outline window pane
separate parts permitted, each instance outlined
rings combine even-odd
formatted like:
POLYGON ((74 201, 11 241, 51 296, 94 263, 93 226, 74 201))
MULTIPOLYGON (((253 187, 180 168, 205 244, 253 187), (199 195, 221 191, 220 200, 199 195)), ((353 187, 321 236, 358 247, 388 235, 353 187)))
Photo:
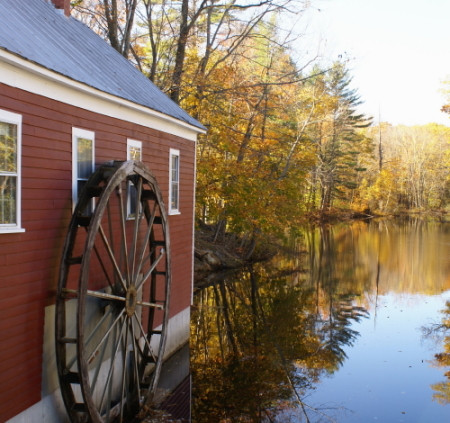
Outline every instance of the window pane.
POLYGON ((78 138, 77 141, 77 152, 78 164, 77 162, 78 170, 78 179, 87 179, 91 176, 92 172, 92 140, 88 139, 78 138))
POLYGON ((17 224, 16 215, 16 207, 17 191, 16 193, 17 177, 15 176, 0 176, 0 224, 17 224))
POLYGON ((178 181, 178 163, 179 157, 175 155, 172 155, 172 181, 178 181))
POLYGON ((17 125, 1 122, 0 123, 0 172, 10 172, 17 173, 17 125))
POLYGON ((129 150, 130 160, 141 161, 141 151, 139 147, 131 146, 129 146, 129 150))
POLYGON ((171 188, 171 209, 174 210, 178 210, 178 182, 172 182, 171 188))
MULTIPOLYGON (((137 193, 136 188, 131 182, 128 183, 127 210, 127 218, 132 219, 136 217, 136 197, 137 193)), ((127 146, 128 155, 128 159, 136 161, 142 161, 142 152, 141 154, 142 148, 141 143, 137 142, 129 142, 127 146)), ((142 209, 139 205, 138 213, 142 213, 142 209)))
POLYGON ((136 211, 136 201, 137 191, 134 185, 130 182, 129 183, 128 187, 129 191, 129 212, 128 217, 135 217, 136 211))

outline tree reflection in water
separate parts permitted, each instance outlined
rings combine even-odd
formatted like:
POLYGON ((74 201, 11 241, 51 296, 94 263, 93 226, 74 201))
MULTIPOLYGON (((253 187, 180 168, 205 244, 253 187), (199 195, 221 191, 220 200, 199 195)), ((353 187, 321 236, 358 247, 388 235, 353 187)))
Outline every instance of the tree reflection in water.
POLYGON ((197 423, 244 422, 273 422, 296 421, 315 422, 325 418, 331 410, 317 409, 308 406, 305 396, 322 378, 336 371, 346 358, 343 346, 352 344, 359 333, 350 328, 352 322, 357 321, 368 314, 364 308, 355 305, 353 293, 339 291, 337 281, 327 277, 327 267, 333 263, 334 258, 329 247, 330 237, 321 237, 319 255, 321 273, 306 281, 298 267, 297 260, 278 258, 274 267, 268 264, 251 266, 226 277, 216 285, 205 288, 197 293, 192 321, 191 348, 192 353, 191 366, 193 377, 193 421, 197 423))
POLYGON ((448 378, 445 381, 430 385, 434 392, 433 399, 443 405, 450 404, 450 301, 447 301, 445 309, 441 311, 443 315, 441 323, 437 324, 433 324, 422 328, 422 332, 425 339, 431 339, 440 344, 442 343, 443 351, 435 354, 435 358, 432 362, 432 365, 436 367, 445 369, 447 371, 443 374, 448 378))

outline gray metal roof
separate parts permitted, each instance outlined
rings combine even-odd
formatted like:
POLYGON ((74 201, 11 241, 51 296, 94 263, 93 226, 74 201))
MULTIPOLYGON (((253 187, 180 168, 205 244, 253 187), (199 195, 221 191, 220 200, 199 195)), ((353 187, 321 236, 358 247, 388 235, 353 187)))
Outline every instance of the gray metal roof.
POLYGON ((10 52, 55 72, 102 91, 165 114, 199 128, 205 129, 198 121, 193 118, 162 92, 146 77, 114 49, 86 26, 73 17, 68 18, 54 8, 53 4, 42 0, 0 0, 0 48, 10 52))

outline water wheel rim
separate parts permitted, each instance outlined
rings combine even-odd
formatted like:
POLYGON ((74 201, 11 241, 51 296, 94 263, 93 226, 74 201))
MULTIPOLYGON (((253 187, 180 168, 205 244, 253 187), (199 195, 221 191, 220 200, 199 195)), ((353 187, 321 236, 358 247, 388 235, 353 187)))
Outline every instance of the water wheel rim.
MULTIPOLYGON (((89 274, 94 245, 99 233, 100 227, 109 199, 116 188, 122 184, 131 175, 136 175, 149 186, 155 195, 155 210, 158 205, 163 237, 163 246, 165 253, 165 267, 164 298, 165 304, 161 326, 159 333, 160 339, 154 367, 153 378, 150 383, 146 395, 147 399, 152 397, 156 389, 162 363, 163 352, 165 347, 170 295, 170 255, 167 216, 161 194, 155 178, 147 168, 142 163, 131 161, 121 163, 115 162, 115 167, 99 197, 89 225, 84 251, 81 262, 78 290, 77 321, 77 370, 83 399, 87 415, 95 423, 101 423, 114 420, 108 416, 106 420, 102 414, 102 404, 96 406, 91 389, 89 371, 90 358, 85 348, 84 317, 86 315, 87 299, 92 293, 88 290, 89 274)), ((57 347, 58 367, 63 394, 63 398, 71 418, 75 422, 83 420, 83 415, 73 411, 76 400, 73 388, 64 380, 64 372, 67 372, 67 359, 60 356, 65 354, 65 349, 57 347)), ((68 268, 64 261, 72 253, 77 231, 76 215, 80 215, 87 202, 84 198, 77 207, 71 222, 65 248, 58 292, 58 298, 62 298, 61 291, 66 289, 68 268)), ((128 318, 132 320, 138 303, 137 294, 130 287, 124 297, 125 306, 121 313, 125 310, 128 318)), ((55 334, 59 344, 66 331, 60 327, 65 324, 66 314, 62 300, 58 300, 57 305, 57 312, 62 318, 55 334)), ((105 169, 111 169, 111 164, 107 163, 91 177, 93 185, 98 181, 105 169)), ((148 202, 142 209, 141 218, 151 226, 148 202)), ((136 341, 133 333, 134 357, 129 360, 137 362, 136 341)), ((127 364, 127 341, 125 341, 124 368, 127 364)), ((126 329, 126 336, 133 331, 133 321, 126 329)), ((125 316, 121 330, 130 323, 125 316)), ((138 400, 141 407, 141 390, 138 389, 138 400)), ((149 325, 153 325, 149 312, 149 325)), ((139 379, 142 375, 136 373, 135 377, 139 379)), ((136 215, 135 222, 135 228, 138 224, 136 215)), ((152 280, 157 277, 151 273, 152 280)), ((124 406, 120 408, 122 416, 124 406)), ((122 214, 121 220, 122 225, 124 218, 122 214)), ((118 421, 126 421, 121 417, 118 421)), ((124 397, 119 399, 123 403, 124 397)), ((110 304, 110 310, 114 307, 110 304)))

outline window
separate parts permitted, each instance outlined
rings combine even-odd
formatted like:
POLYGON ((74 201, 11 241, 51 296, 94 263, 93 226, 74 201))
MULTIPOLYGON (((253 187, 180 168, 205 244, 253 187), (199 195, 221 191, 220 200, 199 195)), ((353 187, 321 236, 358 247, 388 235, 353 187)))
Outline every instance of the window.
MULTIPOLYGON (((136 189, 134 185, 130 182, 128 183, 127 202, 127 219, 134 219, 136 214, 136 189)), ((142 161, 142 142, 128 139, 127 142, 127 160, 142 161)))
POLYGON ((21 136, 22 116, 11 112, 0 110, 0 233, 22 232, 26 231, 21 228, 21 136))
POLYGON ((170 179, 169 184, 169 201, 170 205, 169 210, 169 214, 179 214, 179 181, 180 159, 180 154, 178 150, 170 149, 169 176, 170 179))
MULTIPOLYGON (((72 133, 72 181, 73 209, 74 209, 81 192, 87 181, 94 171, 95 136, 94 132, 76 128, 73 128, 72 133)), ((93 199, 91 205, 86 209, 85 214, 90 214, 93 209, 93 199)))

